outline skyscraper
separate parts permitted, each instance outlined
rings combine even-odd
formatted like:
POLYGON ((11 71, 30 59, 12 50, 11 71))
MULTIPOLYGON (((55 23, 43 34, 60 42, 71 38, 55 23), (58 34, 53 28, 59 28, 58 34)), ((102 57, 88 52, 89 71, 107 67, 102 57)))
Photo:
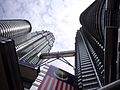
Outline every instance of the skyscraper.
POLYGON ((120 71, 119 62, 119 57, 118 52, 119 52, 118 48, 119 48, 118 34, 118 30, 120 26, 119 23, 119 9, 120 2, 116 0, 96 0, 81 14, 80 18, 80 22, 82 25, 82 26, 79 31, 78 29, 76 36, 75 51, 76 52, 75 59, 75 64, 76 68, 75 70, 75 74, 77 78, 78 89, 88 89, 95 90, 103 87, 106 85, 108 85, 107 88, 102 90, 112 90, 117 87, 118 83, 109 85, 108 84, 113 82, 118 80, 119 78, 119 69, 120 71))
POLYGON ((15 39, 15 37, 19 37, 18 36, 26 34, 30 32, 32 28, 32 27, 29 21, 20 19, 18 20, 0 20, 0 35, 6 37, 10 37, 15 39))
MULTIPOLYGON (((21 81, 18 66, 20 67, 20 71, 22 76, 22 79, 24 83, 24 87, 29 88, 30 88, 32 82, 33 82, 33 86, 30 90, 35 90, 34 87, 37 90, 43 88, 43 90, 46 88, 51 90, 53 88, 57 87, 58 90, 61 89, 70 90, 74 88, 70 86, 75 86, 74 90, 87 90, 85 89, 94 90, 98 90, 96 89, 105 90, 119 90, 120 88, 120 59, 119 55, 120 50, 120 46, 119 42, 120 42, 118 31, 120 27, 120 17, 119 13, 120 7, 120 1, 118 0, 96 0, 81 14, 80 18, 80 22, 83 26, 77 31, 75 41, 76 39, 75 46, 75 51, 57 52, 49 53, 55 39, 52 33, 48 31, 42 31, 34 32, 30 33, 31 29, 31 26, 29 22, 25 20, 11 20, 13 21, 2 20, 0 26, 0 35, 5 37, 9 37, 13 39, 13 40, 9 39, 1 38, 0 39, 0 60, 1 58, 0 65, 0 69, 2 73, 0 78, 5 80, 0 82, 1 84, 6 86, 6 89, 13 87, 14 90, 19 89, 22 83, 18 83, 21 81), (45 64, 58 59, 66 63, 71 66, 75 69, 75 76, 71 75, 72 79, 72 81, 67 84, 62 82, 64 82, 64 79, 65 80, 69 79, 65 73, 61 70, 55 71, 53 69, 47 70, 52 66, 47 65, 45 64), (63 57, 73 56, 75 55, 75 68, 63 57), (43 67, 44 69, 49 71, 47 72, 43 71, 42 69, 40 74, 39 72, 40 70, 39 68, 40 65, 45 65, 48 67, 43 67), (58 80, 56 83, 55 84, 54 78, 48 77, 51 76, 55 76, 58 80), (12 43, 14 39, 15 43, 15 44, 12 43), (15 61, 18 60, 19 64, 19 66, 17 62, 15 61), (12 83, 9 82, 11 81, 7 78, 11 79, 12 83), (49 72, 53 71, 51 75, 49 72), (40 79, 40 76, 42 76, 42 79, 40 79), (63 81, 59 81, 60 78, 63 81), (49 61, 52 57, 53 59, 49 61), (54 87, 52 86, 53 84, 54 82, 54 87), (45 59, 46 60, 41 60, 41 59, 45 59), (15 53, 15 49, 16 47, 16 51, 15 53), (74 85, 72 85, 73 83, 74 81, 74 85), (8 55, 7 53, 8 50, 8 55), (43 54, 40 53, 45 53, 43 54), (18 54, 18 59, 17 57, 18 54)), ((1 87, 4 89, 3 85, 1 87)))
POLYGON ((23 83, 21 79, 21 75, 20 73, 18 61, 17 54, 16 54, 14 41, 8 38, 5 38, 0 36, 0 89, 3 90, 23 90, 23 83))
POLYGON ((23 40, 20 44, 16 46, 16 50, 20 61, 28 62, 28 63, 36 65, 39 65, 39 57, 40 53, 45 53, 50 52, 50 50, 53 45, 54 40, 53 36, 54 37, 52 33, 48 31, 41 31, 37 32, 33 32, 24 36, 24 39, 23 36, 16 38, 16 41, 21 38, 22 39, 23 37, 23 40))
MULTIPOLYGON (((52 47, 55 39, 52 33, 51 32, 42 30, 42 31, 31 32, 31 27, 32 29, 30 22, 26 20, 0 20, 0 36, 13 39, 15 42, 15 46, 18 58, 18 60, 20 71, 22 78, 22 79, 24 82, 25 87, 29 88, 31 82, 32 83, 34 81, 38 74, 40 70, 39 66, 40 62, 40 61, 39 57, 41 53, 46 53, 50 52, 50 50, 52 47)), ((10 73, 12 73, 11 71, 10 73)))
POLYGON ((37 76, 39 71, 40 71, 40 68, 39 68, 41 61, 39 58, 40 54, 43 53, 49 53, 51 48, 52 48, 54 41, 54 37, 52 33, 48 31, 40 31, 38 32, 33 32, 25 35, 24 38, 23 37, 23 36, 16 38, 17 41, 22 38, 23 40, 23 42, 21 39, 22 42, 16 46, 16 50, 18 55, 20 67, 20 70, 24 80, 29 82, 33 82, 37 76), (32 71, 32 75, 31 73, 32 71))

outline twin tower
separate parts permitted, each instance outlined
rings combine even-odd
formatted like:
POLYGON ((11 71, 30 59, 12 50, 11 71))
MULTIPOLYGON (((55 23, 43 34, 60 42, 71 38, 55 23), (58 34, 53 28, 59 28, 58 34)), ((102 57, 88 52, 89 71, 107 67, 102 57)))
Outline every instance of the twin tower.
POLYGON ((39 67, 41 62, 40 61, 39 57, 41 53, 49 53, 53 45, 55 39, 52 33, 48 31, 43 31, 45 30, 32 32, 31 33, 32 27, 29 21, 25 20, 0 20, 0 57, 0 67, 2 72, 1 73, 0 80, 4 80, 0 82, 2 90, 20 90, 24 89, 22 88, 31 86, 29 84, 33 82, 37 76, 40 71, 40 69, 39 67), (22 78, 23 84, 21 81, 21 76, 22 78), (19 70, 20 68, 20 72, 19 70), (24 84, 24 87, 23 86, 24 84))
MULTIPOLYGON (((52 33, 48 31, 41 31, 31 32, 32 27, 31 26, 31 25, 28 21, 24 20, 0 20, 0 86, 1 90, 23 90, 24 87, 29 89, 30 84, 34 81, 40 71, 39 67, 40 67, 41 63, 42 65, 51 58, 56 58, 53 60, 59 59, 68 64, 72 66, 68 61, 64 59, 64 57, 69 56, 75 56, 75 72, 74 85, 75 83, 74 89, 77 90, 119 90, 120 88, 120 37, 119 33, 120 27, 120 1, 118 0, 96 0, 81 14, 80 18, 80 22, 83 26, 77 31, 75 39, 75 51, 71 51, 54 53, 49 53, 53 45, 55 39, 52 33), (40 61, 43 61, 39 59, 47 59, 43 62, 40 61), (21 81, 21 76, 22 78, 23 84, 21 81)), ((60 88, 60 90, 74 90, 72 89, 64 89, 58 85, 60 88)), ((47 81, 45 82, 52 85, 50 80, 47 81)), ((57 76, 65 76, 63 73, 57 76)), ((39 86, 37 85, 38 81, 36 81, 36 87, 39 86)), ((68 83, 73 84, 73 81, 68 83)))

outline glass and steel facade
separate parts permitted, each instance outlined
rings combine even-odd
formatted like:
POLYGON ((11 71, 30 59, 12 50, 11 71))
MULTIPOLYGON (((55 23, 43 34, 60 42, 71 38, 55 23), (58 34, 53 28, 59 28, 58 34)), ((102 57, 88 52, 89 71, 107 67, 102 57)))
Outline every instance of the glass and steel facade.
POLYGON ((51 49, 53 45, 55 39, 52 33, 51 32, 42 30, 42 31, 31 32, 32 27, 29 21, 25 20, 0 20, 0 35, 4 37, 12 38, 15 42, 16 47, 16 51, 18 55, 19 60, 22 61, 27 62, 31 64, 35 64, 35 65, 39 64, 39 54, 42 53, 46 53, 50 52, 51 49))
MULTIPOLYGON (((54 41, 54 37, 52 33, 48 31, 40 31, 36 32, 33 32, 24 36, 28 37, 30 37, 25 39, 27 40, 23 39, 26 41, 24 41, 18 45, 17 44, 16 49, 18 56, 19 60, 21 61, 31 63, 29 64, 39 65, 39 57, 40 53, 46 53, 50 52, 51 47, 52 48, 54 41)), ((19 36, 18 38, 20 38, 19 36)), ((22 36, 21 37, 22 39, 22 36)))
POLYGON ((29 21, 25 20, 0 20, 0 36, 10 38, 13 40, 14 40, 16 52, 18 57, 18 61, 21 75, 24 83, 24 87, 29 88, 31 84, 35 79, 37 77, 40 70, 39 66, 40 62, 40 61, 39 57, 41 53, 49 53, 53 45, 55 39, 53 34, 51 32, 42 30, 41 31, 31 32, 32 27, 29 21))
POLYGON ((82 25, 82 26, 79 31, 78 29, 76 36, 75 49, 76 54, 75 55, 75 73, 77 80, 78 90, 80 89, 84 90, 85 89, 98 90, 96 89, 102 88, 99 90, 108 90, 119 89, 118 86, 118 82, 114 84, 115 83, 111 83, 114 82, 120 79, 120 69, 119 52, 120 48, 119 39, 118 41, 120 35, 118 33, 120 21, 119 17, 120 15, 119 11, 120 1, 118 0, 96 0, 81 14, 80 19, 80 21, 82 25), (108 85, 106 89, 105 88, 101 89, 106 85, 108 85))
POLYGON ((0 35, 0 89, 3 90, 23 90, 24 86, 23 88, 23 83, 21 79, 21 75, 20 73, 18 61, 17 54, 15 48, 15 46, 14 41, 8 38, 2 37, 0 35))
POLYGON ((0 20, 0 35, 6 37, 14 37, 22 35, 30 32, 32 27, 31 26, 30 22, 26 20, 0 20))

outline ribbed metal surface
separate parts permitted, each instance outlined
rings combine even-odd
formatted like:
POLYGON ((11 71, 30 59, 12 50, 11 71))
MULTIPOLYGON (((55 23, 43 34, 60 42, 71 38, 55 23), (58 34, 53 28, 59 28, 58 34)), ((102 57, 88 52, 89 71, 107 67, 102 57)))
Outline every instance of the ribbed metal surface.
POLYGON ((41 31, 29 33, 31 30, 31 25, 29 21, 25 20, 0 20, 0 36, 9 37, 13 39, 14 39, 16 47, 16 49, 18 56, 19 60, 22 61, 27 62, 31 64, 37 64, 39 61, 39 53, 46 53, 50 52, 51 49, 53 45, 55 39, 52 33, 48 31, 41 31))
POLYGON ((75 72, 77 79, 78 89, 84 89, 82 90, 86 89, 84 90, 88 89, 92 90, 96 90, 101 87, 101 82, 100 84, 99 80, 95 67, 91 58, 88 51, 82 35, 80 32, 80 31, 77 33, 76 42, 77 40, 76 45, 76 56, 75 60, 76 58, 75 62, 76 60, 75 64, 76 68, 75 72))
POLYGON ((45 76, 50 66, 48 65, 44 65, 44 67, 42 67, 42 69, 35 80, 32 84, 31 88, 28 90, 38 90, 39 87, 45 76))
POLYGON ((2 36, 9 37, 13 37, 17 36, 22 35, 31 31, 31 25, 29 21, 25 20, 0 20, 0 35, 2 36))
POLYGON ((52 47, 55 40, 54 36, 51 32, 42 30, 43 31, 31 32, 30 33, 31 29, 31 25, 29 21, 25 20, 0 20, 0 36, 11 38, 15 41, 15 46, 18 58, 19 65, 22 78, 25 83, 24 86, 27 88, 29 88, 30 83, 33 82, 37 75, 39 71, 40 61, 39 57, 41 53, 49 53, 52 47), (30 74, 31 73, 33 74, 30 74))
MULTIPOLYGON (((36 65, 39 65, 39 60, 40 62, 39 57, 40 53, 48 53, 52 47, 55 39, 54 38, 53 34, 51 32, 47 31, 40 31, 38 32, 34 32, 25 36, 27 37, 23 39, 25 39, 25 40, 16 46, 16 50, 20 61, 28 62, 28 63, 36 65)), ((18 37, 19 39, 21 38, 19 37, 18 37)), ((21 37, 22 39, 22 36, 21 37)))

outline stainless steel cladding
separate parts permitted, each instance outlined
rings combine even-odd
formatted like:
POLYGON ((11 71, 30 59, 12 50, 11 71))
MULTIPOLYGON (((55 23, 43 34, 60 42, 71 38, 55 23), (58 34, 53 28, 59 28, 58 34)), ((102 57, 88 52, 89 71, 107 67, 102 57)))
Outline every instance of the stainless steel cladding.
POLYGON ((25 34, 31 31, 31 25, 29 21, 25 20, 0 20, 0 36, 9 37, 14 37, 25 34))
MULTIPOLYGON (((40 31, 36 32, 33 32, 29 34, 26 34, 24 37, 24 38, 24 42, 23 40, 20 44, 16 45, 16 50, 20 61, 28 62, 29 63, 35 65, 39 65, 39 60, 40 62, 39 57, 39 55, 42 53, 46 53, 50 52, 51 49, 53 45, 55 39, 52 33, 48 31, 40 31)), ((18 37, 20 39, 18 39, 16 38, 17 41, 21 40, 23 37, 23 36, 18 37)))
MULTIPOLYGON (((52 33, 51 32, 42 30, 42 31, 31 32, 31 25, 29 21, 25 20, 0 20, 0 36, 6 37, 8 38, 12 38, 14 40, 15 44, 15 46, 17 54, 18 57, 16 57, 20 60, 18 60, 20 69, 20 71, 23 81, 31 84, 36 78, 38 74, 40 69, 39 68, 40 61, 39 57, 41 53, 49 53, 53 45, 55 39, 52 33)), ((25 88, 29 88, 29 85, 26 85, 25 88)))

